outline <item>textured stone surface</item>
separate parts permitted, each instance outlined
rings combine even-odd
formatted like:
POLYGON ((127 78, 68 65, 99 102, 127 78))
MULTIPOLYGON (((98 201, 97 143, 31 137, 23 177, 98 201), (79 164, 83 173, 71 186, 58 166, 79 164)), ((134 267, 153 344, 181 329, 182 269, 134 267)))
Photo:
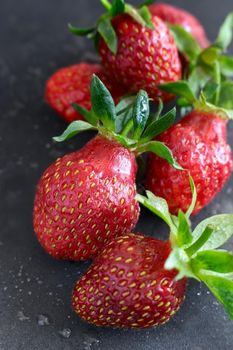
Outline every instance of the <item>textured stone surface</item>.
MULTIPOLYGON (((0 350, 37 350, 46 349, 67 350, 71 349, 84 350, 122 350, 134 348, 134 350, 184 350, 231 349, 233 341, 233 326, 222 308, 209 293, 204 286, 190 281, 186 301, 180 311, 170 323, 163 327, 146 331, 123 331, 107 329, 98 329, 82 322, 72 311, 70 305, 70 296, 74 283, 87 267, 87 263, 83 264, 54 261, 44 253, 34 237, 31 218, 35 186, 42 172, 55 158, 84 144, 91 135, 85 135, 63 144, 52 144, 51 137, 60 133, 66 125, 43 103, 43 89, 47 77, 59 67, 83 60, 95 61, 95 54, 90 43, 83 39, 77 39, 68 33, 66 26, 68 22, 82 26, 92 24, 96 15, 101 13, 101 7, 98 0, 20 0, 8 0, 1 3, 0 18, 0 112, 0 189, 1 193, 0 214, 0 350)), ((217 29, 227 12, 233 9, 230 0, 177 1, 171 3, 184 6, 195 13, 204 22, 211 40, 215 36, 217 29)), ((233 212, 232 180, 211 205, 195 218, 194 223, 210 214, 233 212)), ((162 224, 144 211, 137 229, 149 234, 166 237, 166 230, 162 224)), ((233 123, 229 127, 229 140, 233 135, 233 123)), ((233 249, 233 244, 229 243, 229 248, 233 249)))

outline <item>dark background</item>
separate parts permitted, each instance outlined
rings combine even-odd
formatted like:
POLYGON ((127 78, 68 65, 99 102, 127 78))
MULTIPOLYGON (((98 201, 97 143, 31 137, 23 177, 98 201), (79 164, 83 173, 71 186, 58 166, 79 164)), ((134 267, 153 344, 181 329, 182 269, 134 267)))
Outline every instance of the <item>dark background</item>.
MULTIPOLYGON (((186 300, 179 313, 165 326, 145 331, 126 331, 95 328, 81 321, 73 312, 70 306, 70 294, 75 282, 87 267, 87 263, 83 264, 55 261, 45 254, 37 242, 33 232, 32 221, 32 211, 35 188, 41 174, 48 165, 60 156, 83 145, 90 135, 82 136, 64 144, 54 144, 51 140, 52 136, 59 134, 65 127, 65 123, 56 116, 44 103, 43 96, 45 81, 57 68, 84 60, 95 61, 95 55, 91 44, 84 39, 77 39, 67 32, 67 22, 84 26, 91 25, 98 14, 102 11, 98 0, 9 0, 5 1, 1 0, 0 11, 0 191, 0 350, 74 349, 79 350, 95 350, 99 349, 116 350, 130 349, 139 350, 180 350, 233 349, 233 326, 224 310, 204 286, 192 281, 190 282, 186 300), (67 328, 71 331, 70 337, 66 338, 60 332, 67 328)), ((168 1, 191 10, 204 24, 211 40, 216 36, 217 29, 227 13, 233 9, 233 5, 230 0, 177 1, 168 1)), ((213 203, 194 220, 194 225, 203 218, 218 213, 233 213, 232 180, 213 203)), ((166 232, 160 222, 155 220, 148 212, 144 211, 138 227, 144 233, 165 237, 166 232)), ((229 127, 229 140, 233 135, 233 122, 229 127)), ((229 242, 228 247, 233 250, 233 244, 229 242)))

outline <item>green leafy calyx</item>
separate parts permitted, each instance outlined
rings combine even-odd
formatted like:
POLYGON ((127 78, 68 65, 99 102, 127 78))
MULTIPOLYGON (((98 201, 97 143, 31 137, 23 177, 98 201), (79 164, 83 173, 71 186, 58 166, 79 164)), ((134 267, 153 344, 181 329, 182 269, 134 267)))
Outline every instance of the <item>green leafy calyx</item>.
MULTIPOLYGON (((189 277, 194 278, 205 283, 218 300, 223 304, 231 319, 233 319, 233 253, 228 251, 219 249, 233 234, 233 214, 225 214, 213 216, 201 222, 192 233, 189 221, 190 210, 185 214, 180 210, 177 217, 175 217, 169 213, 168 206, 165 200, 154 195, 150 192, 147 192, 147 197, 137 195, 137 200, 166 222, 170 229, 170 238, 172 250, 165 264, 165 268, 169 270, 174 269, 178 271, 176 278, 178 280, 184 277, 189 277)), ((196 196, 193 182, 190 177, 190 183, 192 190, 194 200, 196 196)), ((193 208, 193 201, 190 208, 193 208)))
POLYGON ((67 129, 59 136, 53 138, 57 142, 61 142, 71 138, 83 131, 91 130, 95 130, 105 137, 117 141, 125 147, 130 149, 137 155, 147 152, 152 152, 162 158, 167 160, 172 166, 178 169, 182 169, 176 161, 170 149, 163 143, 158 141, 154 141, 153 138, 168 128, 173 124, 176 114, 176 109, 174 108, 169 112, 164 115, 159 115, 163 107, 160 101, 159 113, 154 114, 150 114, 149 98, 146 92, 142 90, 135 96, 127 96, 121 100, 116 107, 109 91, 100 79, 94 75, 92 79, 90 88, 92 107, 91 112, 76 104, 72 106, 82 115, 85 121, 75 121, 69 125, 67 129))
POLYGON ((161 85, 161 89, 179 96, 178 103, 181 107, 186 107, 192 105, 197 109, 212 113, 217 114, 221 117, 229 119, 233 119, 233 101, 232 97, 233 87, 233 83, 230 79, 233 75, 233 57, 226 55, 225 53, 233 38, 233 12, 228 15, 220 28, 216 41, 208 47, 202 50, 197 42, 190 33, 186 32, 185 29, 177 25, 169 25, 170 29, 174 37, 179 50, 186 59, 187 62, 183 80, 174 83, 161 85))
POLYGON ((89 38, 94 39, 96 43, 101 36, 105 42, 112 53, 115 54, 117 53, 118 41, 117 36, 114 29, 112 25, 112 19, 117 16, 124 13, 128 14, 131 17, 138 23, 153 30, 154 26, 151 20, 151 15, 147 6, 152 2, 150 0, 146 1, 137 7, 128 4, 123 0, 114 0, 111 2, 107 0, 101 0, 102 4, 107 11, 100 17, 95 26, 87 29, 79 28, 69 25, 69 29, 72 34, 80 36, 86 36, 89 38))

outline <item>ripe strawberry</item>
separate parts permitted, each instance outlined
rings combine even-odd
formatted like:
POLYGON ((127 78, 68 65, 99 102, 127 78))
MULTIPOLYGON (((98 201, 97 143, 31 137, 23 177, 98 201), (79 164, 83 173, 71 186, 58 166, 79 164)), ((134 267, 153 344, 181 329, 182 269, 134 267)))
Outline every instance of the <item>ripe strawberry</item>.
MULTIPOLYGON (((98 49, 103 65, 111 78, 124 85, 128 91, 134 93, 141 89, 146 90, 151 98, 156 100, 160 97, 164 100, 169 100, 172 96, 159 90, 157 84, 179 80, 181 76, 181 65, 176 45, 173 38, 166 25, 162 20, 155 16, 151 17, 147 6, 137 9, 121 0, 115 4, 107 8, 108 12, 98 20, 97 30, 98 49)), ((75 34, 82 36, 85 32, 77 28, 71 27, 71 31, 75 34)), ((94 30, 92 29, 86 31, 88 35, 94 30)))
POLYGON ((89 110, 91 110, 90 90, 90 83, 93 74, 96 74, 107 86, 114 98, 115 102, 118 102, 121 96, 125 94, 122 88, 117 84, 113 84, 107 77, 103 69, 100 65, 96 64, 79 63, 68 67, 62 68, 55 72, 49 79, 46 85, 45 98, 49 105, 64 119, 68 122, 83 119, 82 115, 75 110, 71 104, 76 103, 89 110))
POLYGON ((128 150, 116 142, 97 136, 79 151, 69 154, 58 160, 46 170, 39 183, 35 200, 34 215, 34 227, 40 243, 53 257, 74 260, 82 260, 94 256, 100 247, 111 237, 126 233, 134 227, 138 220, 139 208, 135 200, 136 191, 135 180, 137 165, 134 155, 128 150))
MULTIPOLYGON (((186 116, 177 124, 173 126, 158 137, 158 140, 165 143, 172 151, 174 156, 178 162, 183 168, 188 170, 192 176, 197 187, 197 202, 193 214, 197 213, 204 207, 208 205, 221 190, 231 174, 232 168, 232 154, 230 146, 227 144, 226 129, 227 121, 218 116, 216 113, 208 113, 197 110, 194 110, 186 116)), ((161 159, 151 154, 148 162, 145 187, 168 201, 171 212, 176 213, 180 207, 184 212, 188 207, 191 201, 191 192, 188 177, 188 172, 181 172, 174 169, 161 159)))
MULTIPOLYGON (((34 206, 34 228, 39 241, 46 251, 55 258, 75 260, 85 260, 94 257, 108 239, 128 232, 136 225, 139 214, 139 207, 135 199, 136 189, 135 180, 137 168, 136 156, 150 149, 164 157, 170 162, 177 166, 169 150, 163 144, 150 141, 155 133, 156 122, 147 121, 149 116, 149 102, 147 94, 141 91, 135 99, 131 98, 122 101, 117 107, 117 112, 110 93, 99 79, 94 75, 91 86, 92 111, 90 112, 79 106, 75 107, 90 122, 76 121, 70 124, 65 132, 59 137, 55 138, 56 141, 63 141, 84 130, 95 129, 99 131, 99 135, 93 139, 79 151, 66 155, 59 159, 46 170, 38 185, 34 206), (127 110, 126 115, 121 111, 127 110), (129 99, 131 104, 126 104, 129 99)), ((167 116, 171 123, 174 118, 169 114, 162 119, 166 121, 167 116)))
POLYGON ((177 312, 184 298, 186 283, 186 278, 179 281, 174 281, 177 274, 176 270, 168 271, 164 269, 164 264, 168 257, 171 251, 170 243, 161 241, 156 239, 137 234, 129 234, 112 240, 108 243, 87 272, 78 282, 75 287, 72 300, 74 310, 78 313, 81 318, 97 326, 108 326, 126 328, 145 328, 165 323, 177 312))
POLYGON ((158 17, 164 21, 174 25, 179 25, 183 27, 186 31, 190 32, 197 41, 202 48, 207 48, 210 44, 208 39, 204 28, 197 18, 187 11, 177 7, 164 3, 156 3, 149 6, 149 9, 152 15, 158 17))
POLYGON ((73 291, 72 304, 75 311, 84 320, 97 326, 109 326, 123 328, 146 328, 166 323, 178 310, 184 299, 187 277, 192 277, 204 282, 224 305, 233 319, 233 308, 232 304, 233 290, 233 283, 231 277, 227 277, 227 273, 232 271, 233 255, 225 251, 212 250, 224 243, 232 234, 233 215, 220 215, 205 220, 197 226, 192 235, 189 226, 188 213, 184 214, 180 211, 176 220, 169 214, 167 205, 165 201, 148 192, 148 198, 138 195, 137 199, 148 208, 164 219, 169 226, 171 231, 170 240, 165 242, 141 235, 130 233, 122 237, 112 239, 105 247, 89 269, 77 283, 73 291), (222 234, 221 239, 218 234, 222 234))
MULTIPOLYGON (((227 120, 233 117, 233 102, 232 98, 233 82, 226 77, 232 74, 233 70, 226 71, 224 62, 232 59, 224 53, 231 39, 233 12, 226 19, 220 29, 218 37, 215 43, 200 54, 197 64, 192 67, 188 81, 184 80, 173 83, 166 84, 159 86, 162 90, 176 95, 180 97, 176 102, 182 107, 192 106, 193 111, 187 115, 176 125, 159 136, 158 140, 164 142, 173 152, 178 163, 191 174, 197 187, 197 201, 193 214, 197 213, 204 207, 219 193, 230 176, 232 169, 232 153, 227 141, 227 120)), ((180 209, 186 210, 191 198, 191 194, 188 183, 188 173, 181 173, 175 172, 162 161, 151 155, 148 163, 146 181, 146 188, 167 199, 171 211, 175 213, 180 209)))

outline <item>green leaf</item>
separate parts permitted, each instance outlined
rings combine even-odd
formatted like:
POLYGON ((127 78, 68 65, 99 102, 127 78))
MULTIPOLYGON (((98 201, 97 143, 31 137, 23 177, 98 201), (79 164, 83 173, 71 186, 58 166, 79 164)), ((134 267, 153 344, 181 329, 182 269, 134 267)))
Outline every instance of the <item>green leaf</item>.
POLYGON ((225 250, 205 250, 207 251, 202 251, 197 253, 197 254, 191 261, 192 268, 194 271, 207 270, 214 272, 221 273, 232 273, 233 271, 233 253, 225 250))
POLYGON ((72 105, 75 110, 84 117, 86 121, 94 126, 98 125, 97 124, 97 120, 98 121, 95 115, 90 111, 89 111, 75 103, 72 104, 72 105))
POLYGON ((143 132, 144 129, 146 124, 149 117, 149 100, 148 95, 145 90, 140 90, 136 97, 135 102, 133 108, 133 113, 134 133, 133 138, 138 140, 143 132))
POLYGON ((213 80, 209 80, 205 86, 204 85, 203 92, 206 98, 209 102, 214 103, 215 96, 217 91, 218 91, 219 85, 215 82, 213 80))
POLYGON ((111 19, 110 18, 105 16, 106 17, 102 17, 98 24, 97 29, 98 32, 104 40, 106 44, 112 53, 115 54, 117 53, 118 46, 118 42, 116 34, 114 29, 111 23, 111 19))
POLYGON ((224 82, 223 81, 220 87, 219 101, 218 105, 224 109, 233 110, 233 81, 228 81, 228 80, 224 82))
POLYGON ((188 78, 188 81, 192 89, 193 93, 197 96, 199 93, 200 89, 202 89, 206 84, 210 78, 210 74, 209 73, 207 69, 206 71, 206 67, 200 66, 196 66, 191 73, 188 78))
POLYGON ((142 136, 141 142, 147 142, 151 140, 153 138, 160 134, 166 130, 171 126, 172 126, 175 120, 176 116, 176 109, 174 106, 174 108, 159 119, 154 121, 150 124, 147 127, 143 133, 142 136))
POLYGON ((191 215, 195 207, 197 199, 197 193, 195 184, 191 175, 189 175, 189 181, 191 189, 192 195, 192 201, 189 208, 188 209, 186 213, 186 217, 189 218, 191 215))
POLYGON ((169 83, 159 85, 159 89, 184 98, 189 102, 192 103, 197 100, 194 93, 188 82, 183 80, 180 80, 180 81, 169 83))
POLYGON ((233 12, 231 12, 226 18, 220 29, 219 33, 214 45, 218 47, 223 50, 226 50, 227 48, 230 44, 232 40, 233 32, 233 12))
POLYGON ((219 48, 212 46, 209 47, 202 51, 199 57, 199 61, 201 61, 210 66, 212 66, 219 58, 219 56, 221 52, 219 48))
MULTIPOLYGON (((152 114, 152 118, 151 121, 154 121, 160 119, 158 118, 162 118, 161 114, 163 110, 164 106, 162 99, 158 98, 158 104, 156 112, 155 112, 153 116, 152 114)), ((151 116, 150 117, 151 119, 151 116)))
POLYGON ((111 10, 110 12, 112 16, 116 16, 124 12, 125 8, 125 1, 123 0, 113 0, 111 10))
POLYGON ((168 205, 165 199, 155 196, 152 192, 148 191, 146 191, 147 197, 143 196, 139 194, 136 195, 136 200, 147 208, 152 212, 162 219, 172 230, 174 229, 174 225, 170 215, 168 205))
POLYGON ((69 139, 78 134, 84 131, 91 130, 95 130, 96 128, 92 125, 84 121, 79 120, 71 123, 63 133, 59 136, 53 137, 53 140, 57 142, 62 142, 69 139))
POLYGON ((217 248, 223 245, 233 234, 233 214, 223 214, 214 216, 211 217, 206 219, 197 225, 197 226, 193 232, 193 241, 194 241, 198 240, 207 226, 211 226, 213 228, 213 232, 210 238, 200 249, 201 250, 209 250, 217 248))
POLYGON ((140 15, 143 19, 146 24, 147 27, 153 29, 154 29, 154 24, 152 22, 152 16, 147 6, 142 6, 138 11, 140 15))
POLYGON ((144 2, 140 4, 139 7, 148 6, 156 1, 154 0, 144 0, 146 1, 142 1, 144 2))
POLYGON ((82 36, 87 36, 89 34, 93 33, 95 30, 95 28, 79 28, 75 27, 70 24, 68 24, 69 31, 73 34, 75 35, 82 36))
POLYGON ((206 98, 203 92, 203 90, 200 94, 200 96, 199 100, 194 103, 194 107, 197 109, 199 109, 203 112, 210 113, 214 113, 223 118, 224 119, 233 119, 233 109, 229 109, 217 106, 213 104, 206 101, 206 98))
POLYGON ((125 13, 126 13, 131 17, 138 23, 143 26, 146 27, 148 26, 145 20, 141 15, 140 12, 140 8, 139 10, 132 6, 128 4, 126 4, 125 7, 125 13))
POLYGON ((115 105, 112 97, 109 91, 105 86, 101 80, 95 75, 94 74, 91 83, 90 93, 91 93, 92 110, 96 116, 103 124, 106 128, 112 131, 115 131, 115 127, 116 113, 115 105))
POLYGON ((122 99, 121 100, 116 107, 116 116, 117 114, 116 121, 116 133, 121 133, 124 127, 127 123, 132 117, 133 109, 133 105, 135 100, 135 96, 127 96, 122 99))
POLYGON ((185 214, 180 210, 179 209, 178 216, 178 229, 177 233, 176 242, 179 247, 181 247, 188 244, 192 242, 192 236, 189 222, 185 214))
POLYGON ((227 77, 233 77, 233 58, 232 56, 228 56, 222 55, 219 57, 219 61, 222 74, 227 77))
POLYGON ((195 62, 197 58, 201 51, 201 49, 199 45, 192 35, 179 25, 173 25, 169 24, 169 28, 175 40, 177 46, 180 52, 187 58, 189 62, 195 62))
POLYGON ((146 152, 151 152, 164 159, 167 160, 170 165, 179 170, 184 170, 177 162, 173 156, 172 152, 171 151, 164 143, 157 141, 151 141, 147 143, 139 146, 137 148, 138 155, 139 154, 146 152))
POLYGON ((221 275, 222 274, 217 275, 207 271, 202 271, 199 275, 199 277, 207 286, 216 297, 224 306, 230 317, 233 321, 233 276, 221 275))
POLYGON ((191 257, 197 253, 202 247, 210 238, 214 231, 213 227, 209 225, 207 226, 206 226, 200 237, 193 243, 192 241, 192 243, 189 247, 185 249, 185 252, 191 257))

